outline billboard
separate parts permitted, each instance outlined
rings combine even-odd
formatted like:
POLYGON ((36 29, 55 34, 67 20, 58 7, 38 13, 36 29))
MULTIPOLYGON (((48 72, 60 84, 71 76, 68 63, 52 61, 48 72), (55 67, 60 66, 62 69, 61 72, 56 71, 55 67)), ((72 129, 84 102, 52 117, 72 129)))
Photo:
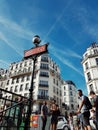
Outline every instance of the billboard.
POLYGON ((29 50, 25 50, 24 53, 24 58, 28 57, 39 54, 47 52, 47 48, 48 44, 47 44, 33 48, 29 50))

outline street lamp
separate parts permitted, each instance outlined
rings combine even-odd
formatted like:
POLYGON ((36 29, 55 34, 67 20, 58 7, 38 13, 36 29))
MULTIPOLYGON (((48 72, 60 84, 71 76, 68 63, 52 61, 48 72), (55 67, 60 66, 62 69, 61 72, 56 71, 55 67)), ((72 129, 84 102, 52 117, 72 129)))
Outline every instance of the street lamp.
POLYGON ((30 117, 32 113, 33 99, 33 83, 34 77, 35 65, 37 57, 38 56, 46 52, 47 52, 47 48, 48 44, 43 44, 45 45, 39 46, 39 45, 41 41, 39 36, 37 35, 35 35, 32 40, 33 44, 34 42, 35 47, 29 50, 26 50, 24 54, 24 58, 28 58, 31 57, 33 60, 33 70, 32 74, 31 83, 29 91, 28 107, 27 114, 25 122, 25 126, 24 130, 29 130, 30 128, 30 117))
POLYGON ((37 35, 35 35, 32 40, 32 41, 35 45, 37 47, 40 43, 41 41, 39 36, 37 35))

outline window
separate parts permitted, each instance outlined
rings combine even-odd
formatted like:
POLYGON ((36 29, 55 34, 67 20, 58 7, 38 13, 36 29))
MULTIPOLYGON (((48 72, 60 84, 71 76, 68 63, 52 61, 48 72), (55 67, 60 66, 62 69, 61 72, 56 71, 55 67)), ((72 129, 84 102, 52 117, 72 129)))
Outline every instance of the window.
POLYGON ((71 90, 70 92, 70 96, 74 95, 73 94, 71 90))
POLYGON ((12 88, 11 86, 10 91, 13 92, 13 87, 12 88))
POLYGON ((24 66, 27 66, 27 62, 26 63, 25 61, 24 66))
POLYGON ((8 88, 4 89, 8 91, 8 88))
POLYGON ((32 65, 32 61, 31 62, 30 60, 29 65, 32 65))
POLYGON ((19 78, 17 78, 16 81, 16 83, 19 83, 19 78))
POLYGON ((20 87, 20 91, 23 91, 23 83, 20 87))
POLYGON ((9 79, 7 82, 7 85, 9 85, 9 79))
POLYGON ((42 90, 40 88, 38 94, 41 95, 48 96, 48 90, 42 90))
POLYGON ((13 66, 11 66, 11 70, 13 70, 13 66))
POLYGON ((27 79, 28 80, 30 80, 30 76, 28 74, 27 79))
POLYGON ((49 77, 49 76, 48 72, 42 72, 41 70, 40 75, 41 76, 49 77))
POLYGON ((1 82, 1 88, 3 86, 3 82, 1 82))
POLYGON ((14 79, 12 79, 12 84, 14 84, 14 79))
POLYGON ((29 83, 26 83, 25 90, 29 90, 29 83))
POLYGON ((57 96, 59 92, 58 91, 58 87, 57 90, 57 96))
POLYGON ((66 90, 66 87, 64 85, 64 90, 66 90))
POLYGON ((58 87, 58 81, 57 79, 56 84, 58 87))
POLYGON ((72 90, 72 86, 69 86, 69 89, 72 90))
POLYGON ((96 60, 96 65, 98 65, 98 58, 94 59, 96 60))
POLYGON ((15 86, 15 90, 13 91, 18 92, 18 86, 15 86))
POLYGON ((16 64, 16 70, 18 68, 18 64, 16 64))
POLYGON ((20 69, 22 67, 22 63, 20 63, 20 69))
POLYGON ((29 73, 31 71, 31 67, 29 67, 28 69, 29 73))
POLYGON ((85 68, 87 71, 88 67, 88 62, 86 62, 85 64, 85 68))
POLYGON ((94 54, 98 54, 98 50, 96 49, 94 49, 94 54))
POLYGON ((46 81, 40 80, 40 81, 39 85, 44 87, 48 87, 48 81, 46 81))
POLYGON ((49 69, 49 68, 48 64, 44 64, 42 62, 40 68, 43 69, 49 69))
POLYGON ((42 56, 41 59, 41 61, 48 62, 48 57, 44 56, 42 56))
POLYGON ((62 96, 62 91, 60 91, 60 96, 62 96))
POLYGON ((90 84, 89 87, 90 91, 93 90, 93 84, 90 84))
POLYGON ((92 80, 91 79, 91 76, 89 71, 87 74, 88 81, 92 80))
POLYGON ((55 79, 53 79, 53 83, 55 84, 55 79))
POLYGON ((66 92, 64 92, 64 96, 66 96, 66 92))
POLYGON ((24 75, 21 79, 21 82, 25 81, 24 80, 24 75))

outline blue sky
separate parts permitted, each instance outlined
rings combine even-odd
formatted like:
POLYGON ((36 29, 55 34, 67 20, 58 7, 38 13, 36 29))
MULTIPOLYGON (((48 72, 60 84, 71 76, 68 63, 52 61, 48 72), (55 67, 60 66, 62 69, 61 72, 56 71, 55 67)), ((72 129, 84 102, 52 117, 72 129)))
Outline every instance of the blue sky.
POLYGON ((0 68, 8 68, 10 64, 10 63, 19 61, 23 58, 24 50, 29 49, 33 46, 32 41, 33 36, 37 34, 41 37, 42 42, 40 43, 43 44, 49 42, 49 53, 52 58, 59 66, 61 70, 62 79, 67 80, 71 80, 76 84, 77 88, 79 88, 83 90, 85 94, 87 93, 86 89, 86 85, 84 77, 83 70, 81 63, 82 56, 83 54, 86 50, 86 48, 90 46, 92 42, 98 42, 98 1, 96 0, 41 0, 0 0, 0 55, 0 68))

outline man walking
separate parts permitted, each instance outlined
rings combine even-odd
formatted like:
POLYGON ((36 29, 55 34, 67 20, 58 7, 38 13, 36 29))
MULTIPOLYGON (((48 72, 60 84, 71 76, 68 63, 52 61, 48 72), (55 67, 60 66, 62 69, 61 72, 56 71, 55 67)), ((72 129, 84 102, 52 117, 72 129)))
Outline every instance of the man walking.
POLYGON ((43 124, 42 125, 42 130, 45 130, 47 120, 48 110, 47 103, 46 100, 43 104, 41 109, 42 119, 43 124))
POLYGON ((90 125, 89 119, 90 115, 90 111, 89 110, 86 106, 86 103, 87 99, 86 101, 87 97, 83 95, 82 90, 78 90, 79 99, 80 101, 79 100, 79 105, 78 112, 76 113, 81 113, 82 115, 83 124, 84 130, 92 130, 91 126, 90 125))
POLYGON ((98 130, 98 95, 96 95, 94 91, 90 91, 89 97, 90 96, 92 98, 93 102, 93 107, 95 107, 95 111, 96 121, 96 130, 98 130))

